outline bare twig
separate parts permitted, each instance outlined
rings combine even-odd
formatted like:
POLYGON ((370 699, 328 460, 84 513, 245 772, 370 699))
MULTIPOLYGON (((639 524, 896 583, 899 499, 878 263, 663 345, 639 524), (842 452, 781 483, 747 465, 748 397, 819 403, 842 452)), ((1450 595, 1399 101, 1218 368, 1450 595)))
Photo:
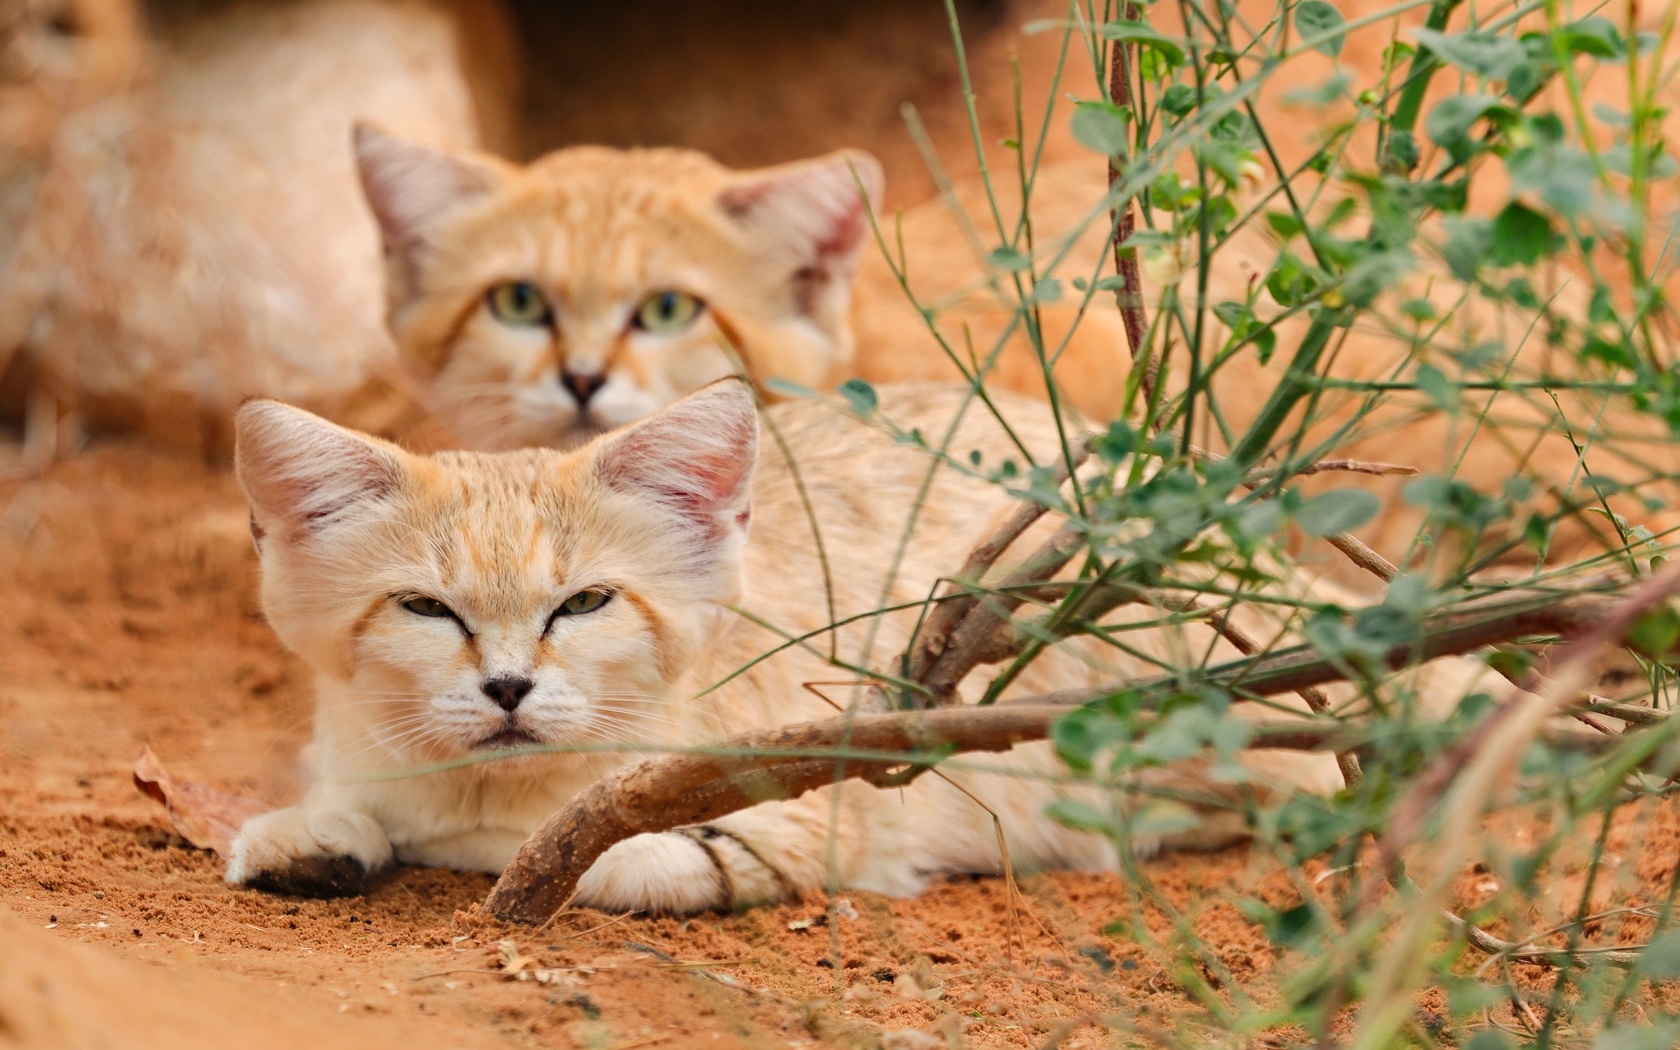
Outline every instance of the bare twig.
MULTIPOLYGON (((1222 613, 1209 620, 1210 625, 1235 648, 1245 656, 1252 656, 1262 651, 1261 646, 1230 621, 1228 613, 1222 613)), ((1356 755, 1350 749, 1336 752, 1335 758, 1345 785, 1352 788, 1362 780, 1362 772, 1356 755)), ((1315 687, 1308 686, 1296 691, 1314 714, 1326 717, 1331 716, 1331 704, 1323 692, 1315 687)), ((1191 600, 1176 600, 1168 606, 1188 612, 1215 612, 1191 600)))
MULTIPOLYGON (((962 593, 974 586, 1012 544, 1048 511, 1048 506, 1034 500, 1022 500, 1008 518, 971 550, 964 563, 910 643, 901 662, 906 678, 924 683, 936 664, 945 663, 941 675, 948 677, 968 658, 962 653, 952 653, 956 633, 980 602, 975 593, 962 593)), ((1079 440, 1074 444, 1067 462, 1057 463, 1054 483, 1058 486, 1068 479, 1068 461, 1076 471, 1091 456, 1088 440, 1079 440)), ((955 698, 934 690, 933 704, 949 703, 955 698)), ((912 691, 906 702, 924 706, 927 698, 912 691)), ((1046 579, 1067 562, 1066 556, 1048 574, 1040 572, 1046 579)), ((977 630, 970 630, 970 644, 978 644, 977 630)), ((969 659, 963 674, 982 661, 969 659)), ((1027 564, 1041 560, 1036 554, 1027 564)), ((1042 582, 1035 578, 1021 582, 1042 582)))
MULTIPOLYGON (((1336 549, 1345 555, 1358 567, 1386 582, 1391 582, 1399 572, 1396 566, 1351 533, 1339 533, 1324 538, 1336 549)), ((1345 459, 1336 459, 1307 464, 1289 471, 1289 476, 1294 477, 1333 471, 1353 472, 1381 476, 1414 476, 1419 472, 1415 467, 1388 463, 1345 459)), ((1283 468, 1273 467, 1251 471, 1243 479, 1243 486, 1251 490, 1278 478, 1283 468)), ((1222 461, 1225 456, 1193 446, 1190 450, 1192 457, 1212 462, 1222 461)))
POLYGON ((962 620, 951 630, 947 644, 914 678, 926 689, 934 706, 948 706, 958 702, 957 688, 975 666, 1011 656, 1010 648, 1017 643, 1009 640, 1000 645, 1000 632, 1007 632, 1007 639, 1015 637, 1008 617, 1024 599, 1023 588, 1048 582, 1086 545, 1085 532, 1071 523, 1064 525, 1042 543, 1022 565, 1003 579, 996 590, 970 603, 962 620))
MULTIPOLYGON (((1382 476, 1417 476, 1420 472, 1415 466, 1350 459, 1330 459, 1304 465, 1288 472, 1291 477, 1301 477, 1330 472, 1343 472, 1382 476)), ((1284 470, 1280 467, 1254 469, 1245 476, 1244 485, 1251 488, 1279 476, 1284 470)))
POLYGON ((1325 537, 1332 546, 1346 556, 1358 567, 1386 582, 1391 582, 1399 572, 1396 566, 1351 533, 1341 533, 1325 537))
MULTIPOLYGON (((1153 403, 1158 367, 1146 348, 1147 327, 1139 266, 1135 247, 1126 244, 1134 232, 1135 218, 1132 199, 1128 197, 1124 202, 1116 201, 1112 215, 1116 269, 1122 285, 1116 292, 1116 302, 1122 317, 1134 367, 1143 366, 1140 383, 1146 404, 1153 403)), ((1130 45, 1117 39, 1111 45, 1109 94, 1112 104, 1129 108, 1132 104, 1130 77, 1130 45)), ((1109 186, 1111 195, 1124 176, 1121 156, 1113 155, 1109 159, 1109 186)), ((1128 2, 1123 9, 1123 19, 1130 21, 1140 20, 1140 7, 1128 2)))

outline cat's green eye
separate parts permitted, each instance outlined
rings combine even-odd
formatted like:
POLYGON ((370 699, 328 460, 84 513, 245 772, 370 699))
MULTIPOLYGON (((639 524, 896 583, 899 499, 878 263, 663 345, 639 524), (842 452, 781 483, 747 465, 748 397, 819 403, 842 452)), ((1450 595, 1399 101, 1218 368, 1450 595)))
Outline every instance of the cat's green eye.
POLYGON ((572 595, 563 601, 555 612, 554 616, 566 616, 587 614, 599 610, 614 596, 610 591, 594 589, 586 589, 572 595))
POLYGON ((670 333, 685 327, 694 321, 702 307, 701 301, 695 296, 680 291, 668 290, 649 295, 638 307, 633 321, 637 328, 652 333, 670 333))
POLYGON ((427 597, 416 597, 405 600, 401 603, 403 608, 417 615, 428 617, 457 619, 456 614, 444 603, 435 599, 427 597))
POLYGON ((528 282, 519 281, 501 284, 491 288, 487 295, 487 303, 492 316, 502 323, 513 327, 530 327, 548 324, 551 316, 550 309, 547 302, 535 286, 528 282))

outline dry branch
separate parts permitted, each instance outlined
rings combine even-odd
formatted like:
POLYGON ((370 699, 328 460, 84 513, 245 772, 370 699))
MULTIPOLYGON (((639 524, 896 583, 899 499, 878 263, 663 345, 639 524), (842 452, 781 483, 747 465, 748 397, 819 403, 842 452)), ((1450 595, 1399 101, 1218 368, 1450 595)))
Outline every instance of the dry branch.
MULTIPOLYGON (((584 871, 612 844, 632 836, 702 822, 772 799, 787 798, 852 777, 886 783, 906 765, 926 764, 951 752, 1004 751, 1019 743, 1043 739, 1056 719, 1072 707, 1132 690, 1144 708, 1183 689, 1182 678, 1169 676, 1147 682, 1041 694, 990 706, 854 715, 754 732, 722 741, 704 753, 679 753, 648 758, 620 769, 575 798, 528 839, 487 900, 486 908, 502 919, 540 923, 567 900, 584 871)), ((1388 655, 1393 667, 1537 634, 1579 634, 1604 619, 1615 598, 1602 594, 1559 595, 1548 592, 1520 592, 1474 603, 1430 618, 1418 645, 1398 647, 1388 655)), ((1208 673, 1215 683, 1257 695, 1295 691, 1345 678, 1345 665, 1302 650, 1230 663, 1208 673)), ((1360 727, 1346 723, 1303 719, 1255 724, 1249 747, 1350 751, 1360 746, 1360 727)), ((1563 746, 1606 747, 1614 740, 1575 734, 1582 741, 1603 739, 1603 746, 1564 738, 1563 746)))
MULTIPOLYGON (((1116 269, 1122 285, 1116 292, 1116 302, 1122 318, 1134 367, 1143 366, 1140 384, 1146 403, 1153 404, 1158 370, 1158 365, 1145 346, 1147 331, 1139 265, 1135 246, 1127 245, 1136 227, 1133 200, 1129 197, 1124 201, 1115 203, 1112 215, 1116 269)), ((1111 43, 1109 97, 1114 106, 1132 107, 1130 45, 1123 40, 1111 43)), ((1123 176, 1122 159, 1116 155, 1109 158, 1109 186, 1111 196, 1123 176)), ((1140 11, 1138 4, 1129 3, 1124 6, 1122 18, 1128 21, 1139 21, 1140 11)))
MULTIPOLYGON (((1050 509, 1036 500, 1023 500, 1008 518, 971 550, 964 563, 910 643, 900 663, 908 680, 927 683, 938 665, 937 678, 943 680, 954 676, 957 682, 976 665, 992 661, 973 658, 954 637, 981 602, 972 589, 1005 551, 1050 509)), ((1054 561, 1049 542, 1004 584, 1044 583, 1070 559, 1074 550, 1054 561)), ((1058 486, 1068 480, 1068 469, 1078 470, 1090 457, 1090 441, 1081 439, 1072 445, 1068 459, 1056 465, 1053 484, 1058 486)), ((955 700, 953 684, 950 694, 936 687, 930 689, 933 707, 947 704, 955 700)), ((971 627, 967 645, 974 646, 985 640, 983 632, 971 627)), ((926 707, 926 697, 913 693, 906 699, 926 707)), ((1060 531, 1051 543, 1066 541, 1060 531)))

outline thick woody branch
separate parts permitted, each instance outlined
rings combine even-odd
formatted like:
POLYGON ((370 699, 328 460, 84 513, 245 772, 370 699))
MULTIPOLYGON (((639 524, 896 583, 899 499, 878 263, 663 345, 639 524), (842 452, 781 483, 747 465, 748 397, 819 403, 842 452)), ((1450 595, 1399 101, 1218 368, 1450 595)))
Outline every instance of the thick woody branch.
MULTIPOLYGON (((887 784, 908 765, 924 765, 955 752, 1006 751, 1018 743, 1044 739, 1053 723, 1071 707, 1134 689, 1146 706, 1183 688, 1180 677, 1170 676, 1148 682, 1042 694, 989 706, 848 716, 749 733, 720 742, 705 753, 680 753, 649 758, 617 770, 571 801, 526 842, 487 900, 488 910, 506 920, 540 923, 569 898, 583 872, 610 846, 631 836, 704 822, 767 800, 789 798, 852 776, 887 784)), ((1472 649, 1535 634, 1580 633, 1604 617, 1615 601, 1609 595, 1521 592, 1475 603, 1430 619, 1419 644, 1390 652, 1391 667, 1472 649)), ((1256 695, 1296 691, 1345 677, 1344 665, 1306 651, 1230 663, 1209 673, 1215 683, 1256 695)), ((1249 747, 1353 752, 1361 743, 1360 727, 1323 719, 1255 723, 1249 747)), ((1563 746, 1594 749, 1612 746, 1616 739, 1577 734, 1562 740, 1563 746)))
POLYGON ((841 717, 741 735, 721 743, 710 754, 682 753, 652 757, 622 768, 595 783, 547 821, 522 847, 485 902, 488 910, 502 919, 531 923, 544 921, 569 898, 580 877, 608 847, 632 836, 708 821, 765 801, 794 797, 845 778, 883 774, 904 764, 905 758, 886 760, 857 756, 890 752, 927 755, 934 750, 1005 751, 1022 741, 1042 739, 1050 725, 1066 708, 1010 705, 983 709, 967 708, 841 717), (812 751, 833 753, 843 748, 847 756, 811 757, 812 751))

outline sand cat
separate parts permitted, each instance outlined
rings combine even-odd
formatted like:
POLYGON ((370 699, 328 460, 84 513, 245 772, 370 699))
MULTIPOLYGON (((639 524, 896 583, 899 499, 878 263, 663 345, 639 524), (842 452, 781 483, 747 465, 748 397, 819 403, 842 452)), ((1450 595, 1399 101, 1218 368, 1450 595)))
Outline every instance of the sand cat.
POLYGON ((868 235, 864 198, 880 200, 881 171, 873 156, 854 151, 763 170, 734 172, 689 149, 563 149, 522 167, 482 155, 427 149, 370 126, 359 129, 355 146, 362 177, 385 242, 389 323, 407 358, 430 382, 426 406, 460 442, 476 448, 567 447, 650 414, 697 388, 745 367, 753 375, 820 387, 845 368, 852 350, 848 315, 853 274, 868 235))
MULTIPOLYGON (((758 463, 758 416, 748 387, 730 379, 578 449, 417 455, 274 402, 251 402, 238 413, 237 473, 251 501, 267 618, 318 679, 312 785, 301 805, 255 818, 241 829, 226 872, 231 883, 296 893, 352 893, 392 861, 498 872, 539 822, 591 782, 641 747, 695 746, 731 733, 834 714, 800 684, 836 677, 820 656, 794 646, 703 698, 695 694, 785 640, 731 609, 737 605, 778 630, 802 634, 830 623, 812 526, 781 448, 767 442, 758 463), (473 762, 536 743, 583 749, 473 762)), ((581 901, 602 908, 683 912, 757 904, 828 884, 831 835, 839 884, 904 896, 937 871, 997 871, 1000 862, 988 812, 948 782, 926 776, 902 792, 852 784, 730 815, 704 827, 638 837, 615 846, 584 876, 581 901)), ((930 458, 828 405, 798 400, 769 409, 800 470, 832 557, 835 612, 842 618, 896 603, 919 603, 1012 502, 996 485, 940 467, 897 578, 886 577, 930 458)), ((1117 860, 1109 841, 1051 824, 1042 811, 1060 789, 1043 779, 950 774, 1001 816, 1014 865, 1107 868, 1117 860)), ((1095 667, 1062 646, 1029 667, 1015 687, 1022 693, 1157 672, 1139 659, 1095 667)), ((840 629, 837 649, 845 659, 878 666, 903 649, 917 613, 912 608, 840 629)), ((882 411, 901 426, 944 427, 964 393, 939 384, 882 389, 882 411)), ((1340 783, 1329 756, 1267 753, 1251 786, 1326 790, 1340 783)), ((1204 625, 1129 633, 1129 643, 1170 664, 1210 645, 1204 625)), ((1055 431, 1040 403, 999 395, 1004 414, 1029 448, 1055 449, 1055 431)), ((953 445, 996 464, 1013 451, 1000 426, 971 411, 953 445)), ((1477 673, 1474 664, 1430 665, 1424 695, 1450 706, 1477 673)), ((1175 836, 1170 845, 1216 845, 1237 835, 1230 813, 1175 836)), ((1022 746, 1006 759, 1019 774, 1056 768, 1046 745, 1022 746)), ((1155 611, 1133 607, 1119 618, 1155 621, 1155 611)))
POLYGON ((126 425, 195 444, 224 435, 231 411, 244 396, 266 393, 341 414, 394 354, 381 315, 379 244, 346 147, 353 119, 370 118, 442 147, 505 146, 515 61, 483 54, 509 35, 498 6, 479 0, 290 0, 232 6, 132 42, 140 53, 136 75, 62 114, 33 166, 26 224, 0 235, 16 245, 0 277, 0 316, 15 317, 0 352, 21 348, 38 384, 96 425, 126 425))

